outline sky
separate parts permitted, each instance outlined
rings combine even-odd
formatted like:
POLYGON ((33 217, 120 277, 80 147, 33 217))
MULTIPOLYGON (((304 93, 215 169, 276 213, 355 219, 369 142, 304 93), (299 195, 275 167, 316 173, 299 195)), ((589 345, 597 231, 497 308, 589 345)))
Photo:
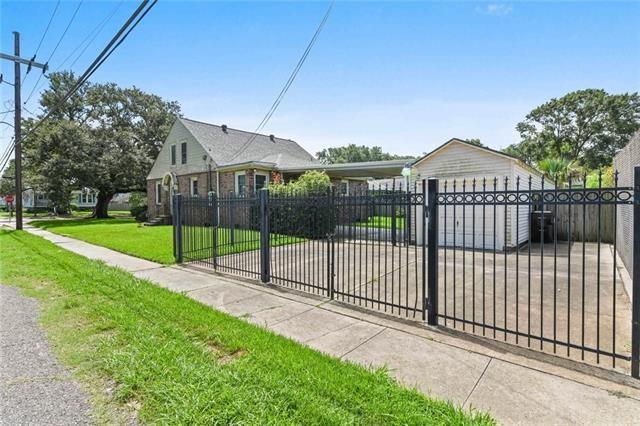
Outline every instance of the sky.
MULTIPOLYGON (((640 2, 533 2, 336 2, 328 21, 286 97, 262 132, 296 140, 312 154, 327 147, 354 143, 380 147, 391 153, 417 155, 430 151, 452 137, 477 139, 497 150, 520 140, 514 126, 539 104, 578 89, 601 88, 610 93, 640 92, 640 2)), ((92 77, 93 82, 114 82, 124 87, 134 86, 180 104, 185 117, 253 132, 289 77, 327 9, 328 2, 189 2, 160 0, 128 38, 92 77)), ((81 74, 135 9, 137 2, 83 1, 65 36, 60 38, 80 2, 62 0, 37 54, 37 61, 48 62, 52 71, 60 67, 81 74), (111 15, 91 44, 81 44, 107 17, 111 15)), ((22 57, 34 55, 57 2, 0 1, 0 52, 13 54, 13 30, 21 33, 22 57)), ((13 122, 12 114, 1 113, 12 108, 13 87, 0 83, 0 121, 13 122)), ((23 99, 45 82, 35 69, 24 78, 23 99)), ((14 129, 0 122, 0 153, 7 145, 14 129)), ((38 89, 27 103, 25 115, 38 114, 38 89)), ((0 60, 4 80, 13 81, 13 64, 0 60)))

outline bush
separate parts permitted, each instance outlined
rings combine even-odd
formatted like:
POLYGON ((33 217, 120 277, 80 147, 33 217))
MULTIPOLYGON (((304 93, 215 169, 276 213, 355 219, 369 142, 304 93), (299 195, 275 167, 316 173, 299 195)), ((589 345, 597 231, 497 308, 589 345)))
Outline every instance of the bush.
POLYGON ((146 222, 148 219, 148 214, 147 207, 145 206, 138 206, 136 207, 131 207, 130 212, 137 222, 146 222))
POLYGON ((270 231, 274 233, 312 239, 322 239, 334 233, 337 220, 337 210, 331 203, 330 195, 315 195, 309 196, 299 195, 297 196, 287 196, 277 199, 270 200, 268 211, 270 231))
POLYGON ((148 220, 147 205, 147 201, 146 194, 138 192, 131 194, 129 201, 130 207, 130 214, 139 222, 144 222, 148 220))
POLYGON ((286 235, 314 239, 321 239, 334 232, 337 221, 336 209, 331 205, 331 184, 329 176, 323 171, 307 171, 296 180, 286 183, 273 182, 269 186, 270 199, 268 211, 271 232, 286 235))
POLYGON ((332 185, 329 177, 324 171, 307 171, 298 178, 297 180, 286 183, 278 183, 279 181, 270 183, 268 188, 271 194, 276 196, 283 195, 325 195, 330 192, 332 185))
POLYGON ((131 207, 138 207, 142 206, 147 207, 147 197, 146 193, 140 192, 135 192, 131 194, 129 199, 129 203, 131 207))
MULTIPOLYGON (((279 179, 273 179, 269 186, 269 225, 271 233, 311 239, 326 238, 328 234, 333 233, 336 225, 336 218, 335 209, 331 207, 331 181, 325 172, 313 171, 307 171, 296 180, 282 184, 279 179)), ((259 224, 259 205, 251 210, 252 219, 250 223, 259 224)))

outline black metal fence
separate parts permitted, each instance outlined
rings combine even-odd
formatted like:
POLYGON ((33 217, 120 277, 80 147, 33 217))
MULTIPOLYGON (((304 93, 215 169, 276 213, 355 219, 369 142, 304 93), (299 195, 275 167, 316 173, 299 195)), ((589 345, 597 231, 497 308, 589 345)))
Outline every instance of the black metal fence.
MULTIPOLYGON (((587 188, 584 179, 579 186, 551 184, 538 177, 442 181, 431 179, 403 189, 376 188, 344 195, 334 191, 310 194, 270 194, 265 190, 242 197, 232 195, 188 198, 177 195, 174 201, 175 254, 178 261, 198 264, 363 307, 402 316, 596 364, 627 368, 638 378, 640 344, 640 298, 636 297, 632 304, 619 275, 620 264, 616 255, 615 209, 622 205, 634 205, 636 262, 640 262, 640 167, 636 172, 636 187, 587 188), (614 227, 613 240, 603 239, 602 230, 614 227), (588 242, 579 235, 592 235, 588 242), (613 215, 601 213, 613 209, 613 215)), ((640 268, 634 268, 633 288, 640 286, 640 268)))
POLYGON ((438 324, 528 347, 555 353, 563 352, 566 356, 599 364, 606 358, 614 368, 618 361, 631 361, 631 304, 619 277, 615 233, 611 245, 602 242, 602 211, 605 206, 613 206, 614 213, 607 217, 615 223, 615 209, 618 205, 633 203, 633 188, 610 187, 586 188, 586 178, 577 189, 569 180, 567 188, 529 177, 524 180, 516 178, 514 182, 504 179, 443 182, 437 194, 434 215, 438 217, 438 228, 441 262, 437 289, 439 300, 433 308, 437 310, 438 324), (560 205, 571 219, 573 210, 583 211, 582 218, 578 223, 562 218, 569 230, 563 239, 559 239, 560 205), (571 227, 582 227, 582 236, 587 226, 596 228, 595 242, 573 241, 571 227), (584 213, 588 206, 595 206, 594 215, 589 216, 584 213))

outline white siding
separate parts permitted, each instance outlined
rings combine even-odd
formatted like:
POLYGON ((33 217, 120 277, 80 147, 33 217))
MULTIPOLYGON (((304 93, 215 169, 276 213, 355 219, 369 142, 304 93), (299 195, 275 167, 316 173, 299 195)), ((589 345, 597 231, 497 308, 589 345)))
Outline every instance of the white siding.
POLYGON ((201 145, 178 119, 176 120, 155 161, 147 178, 149 180, 156 179, 160 179, 168 172, 172 172, 179 175, 198 173, 208 170, 207 164, 203 158, 207 154, 201 145), (181 164, 181 143, 187 142, 187 160, 186 164, 181 164), (176 144, 176 164, 171 166, 171 145, 176 144))
MULTIPOLYGON (((466 192, 473 192, 473 179, 476 178, 476 191, 481 192, 483 188, 483 179, 486 179, 486 191, 494 191, 494 178, 498 179, 496 189, 504 189, 504 178, 512 176, 512 162, 509 158, 461 143, 454 141, 438 152, 414 165, 416 174, 413 180, 418 180, 418 191, 421 191, 421 179, 438 178, 440 183, 440 191, 444 192, 444 182, 447 181, 447 192, 453 192, 453 181, 456 180, 456 191, 461 193, 463 180, 466 182, 466 192)), ((496 207, 495 212, 496 233, 494 233, 494 207, 487 204, 484 209, 484 215, 482 206, 470 207, 456 206, 454 219, 454 206, 439 206, 439 244, 453 245, 455 236, 455 245, 470 247, 493 249, 495 236, 495 245, 497 250, 502 250, 504 246, 504 208, 496 207), (475 228, 473 218, 475 209, 475 228), (463 209, 465 218, 463 227, 463 209)), ((422 230, 418 230, 419 236, 422 230)))
MULTIPOLYGON (((422 190, 421 180, 436 177, 440 183, 440 191, 444 193, 444 180, 448 181, 447 192, 453 192, 452 182, 456 180, 456 192, 463 192, 462 183, 466 182, 465 192, 473 192, 473 179, 476 179, 476 192, 483 192, 483 180, 485 180, 487 191, 505 191, 505 177, 508 178, 507 190, 515 190, 518 176, 520 177, 520 190, 528 190, 528 178, 532 175, 532 189, 540 189, 541 177, 519 164, 517 160, 458 142, 454 141, 438 152, 414 165, 415 169, 413 181, 417 183, 418 192, 422 190), (498 179, 494 189, 494 178, 498 179)), ((529 234, 529 210, 527 205, 498 205, 494 206, 489 204, 484 206, 456 206, 454 215, 454 206, 439 206, 439 243, 443 244, 478 248, 493 249, 495 236, 495 249, 500 250, 516 246, 516 236, 520 243, 527 241, 529 234), (505 242, 505 222, 507 226, 505 242)), ((418 232, 418 243, 420 243, 421 227, 418 232)), ((423 214, 419 208, 418 215, 423 214)))
MULTIPOLYGON (((516 226, 518 226, 517 234, 518 240, 518 245, 528 241, 530 229, 530 212, 529 205, 512 206, 513 212, 512 227, 514 235, 510 239, 511 245, 515 245, 516 241, 516 226), (516 223, 516 211, 518 211, 518 219, 516 223)), ((514 161, 513 170, 513 184, 512 189, 516 190, 517 179, 519 176, 520 180, 519 191, 529 191, 529 178, 531 175, 531 190, 537 190, 541 189, 541 176, 532 172, 514 161)), ((545 187, 552 188, 553 186, 545 182, 545 187)))

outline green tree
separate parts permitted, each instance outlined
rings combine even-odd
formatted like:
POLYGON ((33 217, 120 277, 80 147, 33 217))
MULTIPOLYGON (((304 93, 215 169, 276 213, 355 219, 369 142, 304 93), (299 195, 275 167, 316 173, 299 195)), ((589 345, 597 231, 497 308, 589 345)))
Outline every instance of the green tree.
POLYGON ((548 158, 565 158, 590 170, 610 165, 614 154, 628 142, 632 134, 640 128, 640 97, 637 93, 613 95, 599 89, 587 89, 570 93, 558 99, 553 99, 531 111, 516 127, 521 137, 521 142, 507 147, 504 151, 520 158, 531 165, 548 158))
POLYGON ((571 178, 578 174, 578 171, 574 163, 564 158, 548 158, 538 162, 538 167, 548 179, 560 186, 566 185, 571 178))
POLYGON ((396 155, 383 152, 380 146, 368 147, 363 145, 359 146, 354 144, 350 144, 342 147, 336 147, 324 149, 316 154, 317 158, 323 162, 329 164, 375 161, 399 159, 412 159, 415 157, 396 155))
POLYGON ((472 138, 464 140, 466 141, 466 142, 477 146, 484 147, 485 145, 481 143, 480 139, 478 138, 472 138))
POLYGON ((15 196, 15 172, 14 161, 12 158, 4 170, 0 179, 0 196, 4 197, 5 196, 10 194, 15 196))
MULTIPOLYGON (((86 84, 60 108, 54 108, 67 91, 77 81, 72 72, 52 73, 49 87, 43 94, 40 101, 43 115, 51 111, 53 117, 25 139, 25 155, 29 169, 43 180, 43 184, 51 189, 53 181, 61 191, 89 187, 98 191, 97 203, 94 215, 102 218, 107 217, 108 204, 116 192, 146 191, 145 179, 180 109, 176 102, 168 102, 155 95, 145 93, 136 88, 121 88, 112 83, 102 84, 86 84)), ((26 133, 38 119, 25 122, 26 133)))

